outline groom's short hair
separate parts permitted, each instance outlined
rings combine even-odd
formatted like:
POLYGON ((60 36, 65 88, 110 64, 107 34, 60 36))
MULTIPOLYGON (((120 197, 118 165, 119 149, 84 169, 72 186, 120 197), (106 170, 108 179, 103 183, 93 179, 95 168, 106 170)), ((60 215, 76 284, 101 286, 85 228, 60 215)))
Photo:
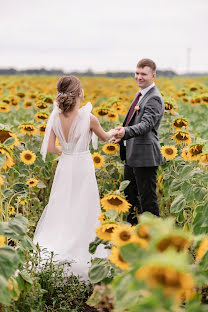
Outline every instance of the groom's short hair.
POLYGON ((143 58, 145 59, 141 59, 137 64, 137 67, 140 68, 144 68, 146 66, 150 67, 154 73, 155 71, 156 73, 156 66, 155 62, 150 59, 146 58, 143 58))

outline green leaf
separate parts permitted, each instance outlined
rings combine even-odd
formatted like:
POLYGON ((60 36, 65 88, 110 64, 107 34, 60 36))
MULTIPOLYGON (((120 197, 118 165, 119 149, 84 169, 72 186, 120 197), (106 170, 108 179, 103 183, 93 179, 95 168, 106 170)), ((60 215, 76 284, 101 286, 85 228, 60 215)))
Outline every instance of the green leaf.
POLYGON ((118 216, 118 212, 116 210, 112 209, 108 210, 106 213, 105 211, 105 215, 107 218, 108 219, 111 221, 115 221, 115 220, 118 216))
POLYGON ((8 282, 6 278, 0 275, 0 303, 5 304, 3 305, 8 305, 10 302, 11 301, 10 294, 8 286, 8 282))
POLYGON ((107 277, 110 273, 111 267, 109 263, 108 259, 100 259, 102 260, 97 262, 96 259, 98 259, 99 258, 95 258, 95 260, 93 263, 89 271, 89 276, 90 280, 92 283, 96 283, 100 282, 107 277))
POLYGON ((27 187, 25 183, 22 183, 18 182, 20 183, 15 183, 13 186, 14 191, 18 193, 21 192, 22 192, 27 189, 27 187))
POLYGON ((129 180, 125 180, 120 183, 119 191, 122 192, 124 191, 129 184, 131 182, 129 180))
POLYGON ((4 140, 4 145, 9 146, 13 144, 15 140, 13 137, 8 138, 5 142, 4 140))
POLYGON ((136 247, 135 246, 134 244, 130 243, 123 246, 120 248, 122 257, 123 257, 126 262, 130 262, 131 263, 137 261, 142 258, 144 254, 144 250, 140 248, 136 247))
POLYGON ((41 189, 46 188, 46 185, 41 181, 39 181, 37 185, 38 188, 41 189))
POLYGON ((13 248, 8 246, 6 246, 0 248, 0 276, 2 276, 7 279, 13 274, 14 274, 19 264, 19 258, 13 248))
POLYGON ((6 155, 0 154, 0 166, 1 168, 4 164, 6 160, 6 155))
POLYGON ((171 213, 177 213, 181 211, 184 207, 186 203, 185 199, 183 195, 184 194, 179 194, 174 200, 171 205, 170 210, 171 213))

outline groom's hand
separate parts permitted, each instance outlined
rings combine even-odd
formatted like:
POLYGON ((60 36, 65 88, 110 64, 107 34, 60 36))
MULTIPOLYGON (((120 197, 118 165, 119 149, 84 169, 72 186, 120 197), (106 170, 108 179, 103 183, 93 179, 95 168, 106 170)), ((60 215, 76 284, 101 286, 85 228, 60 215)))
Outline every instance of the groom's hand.
POLYGON ((125 133, 125 131, 124 127, 119 127, 121 126, 117 127, 114 129, 118 131, 117 132, 115 136, 116 139, 120 139, 120 140, 124 137, 125 133))

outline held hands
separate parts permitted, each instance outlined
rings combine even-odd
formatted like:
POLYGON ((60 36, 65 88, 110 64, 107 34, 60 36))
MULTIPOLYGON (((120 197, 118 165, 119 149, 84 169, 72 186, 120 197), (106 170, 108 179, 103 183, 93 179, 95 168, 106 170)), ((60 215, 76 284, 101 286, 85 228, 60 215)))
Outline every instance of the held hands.
POLYGON ((113 136, 110 141, 111 143, 115 143, 115 144, 120 142, 120 140, 124 137, 125 133, 125 131, 124 127, 119 126, 114 129, 111 130, 115 130, 115 132, 113 136))

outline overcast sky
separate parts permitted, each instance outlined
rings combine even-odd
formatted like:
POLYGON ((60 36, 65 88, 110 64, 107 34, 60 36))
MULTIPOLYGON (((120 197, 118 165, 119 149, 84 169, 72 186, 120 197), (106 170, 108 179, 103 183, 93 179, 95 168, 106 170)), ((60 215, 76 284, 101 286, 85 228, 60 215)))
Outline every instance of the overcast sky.
POLYGON ((7 0, 0 0, 0 19, 1 23, 0 32, 0 68, 13 67, 19 69, 44 67, 48 69, 57 68, 67 71, 78 70, 83 71, 89 69, 99 72, 109 70, 134 71, 137 61, 144 57, 152 58, 156 62, 158 69, 171 69, 180 73, 190 71, 208 72, 208 0, 103 0, 7 0), (188 48, 189 50, 190 61, 188 61, 188 48))

